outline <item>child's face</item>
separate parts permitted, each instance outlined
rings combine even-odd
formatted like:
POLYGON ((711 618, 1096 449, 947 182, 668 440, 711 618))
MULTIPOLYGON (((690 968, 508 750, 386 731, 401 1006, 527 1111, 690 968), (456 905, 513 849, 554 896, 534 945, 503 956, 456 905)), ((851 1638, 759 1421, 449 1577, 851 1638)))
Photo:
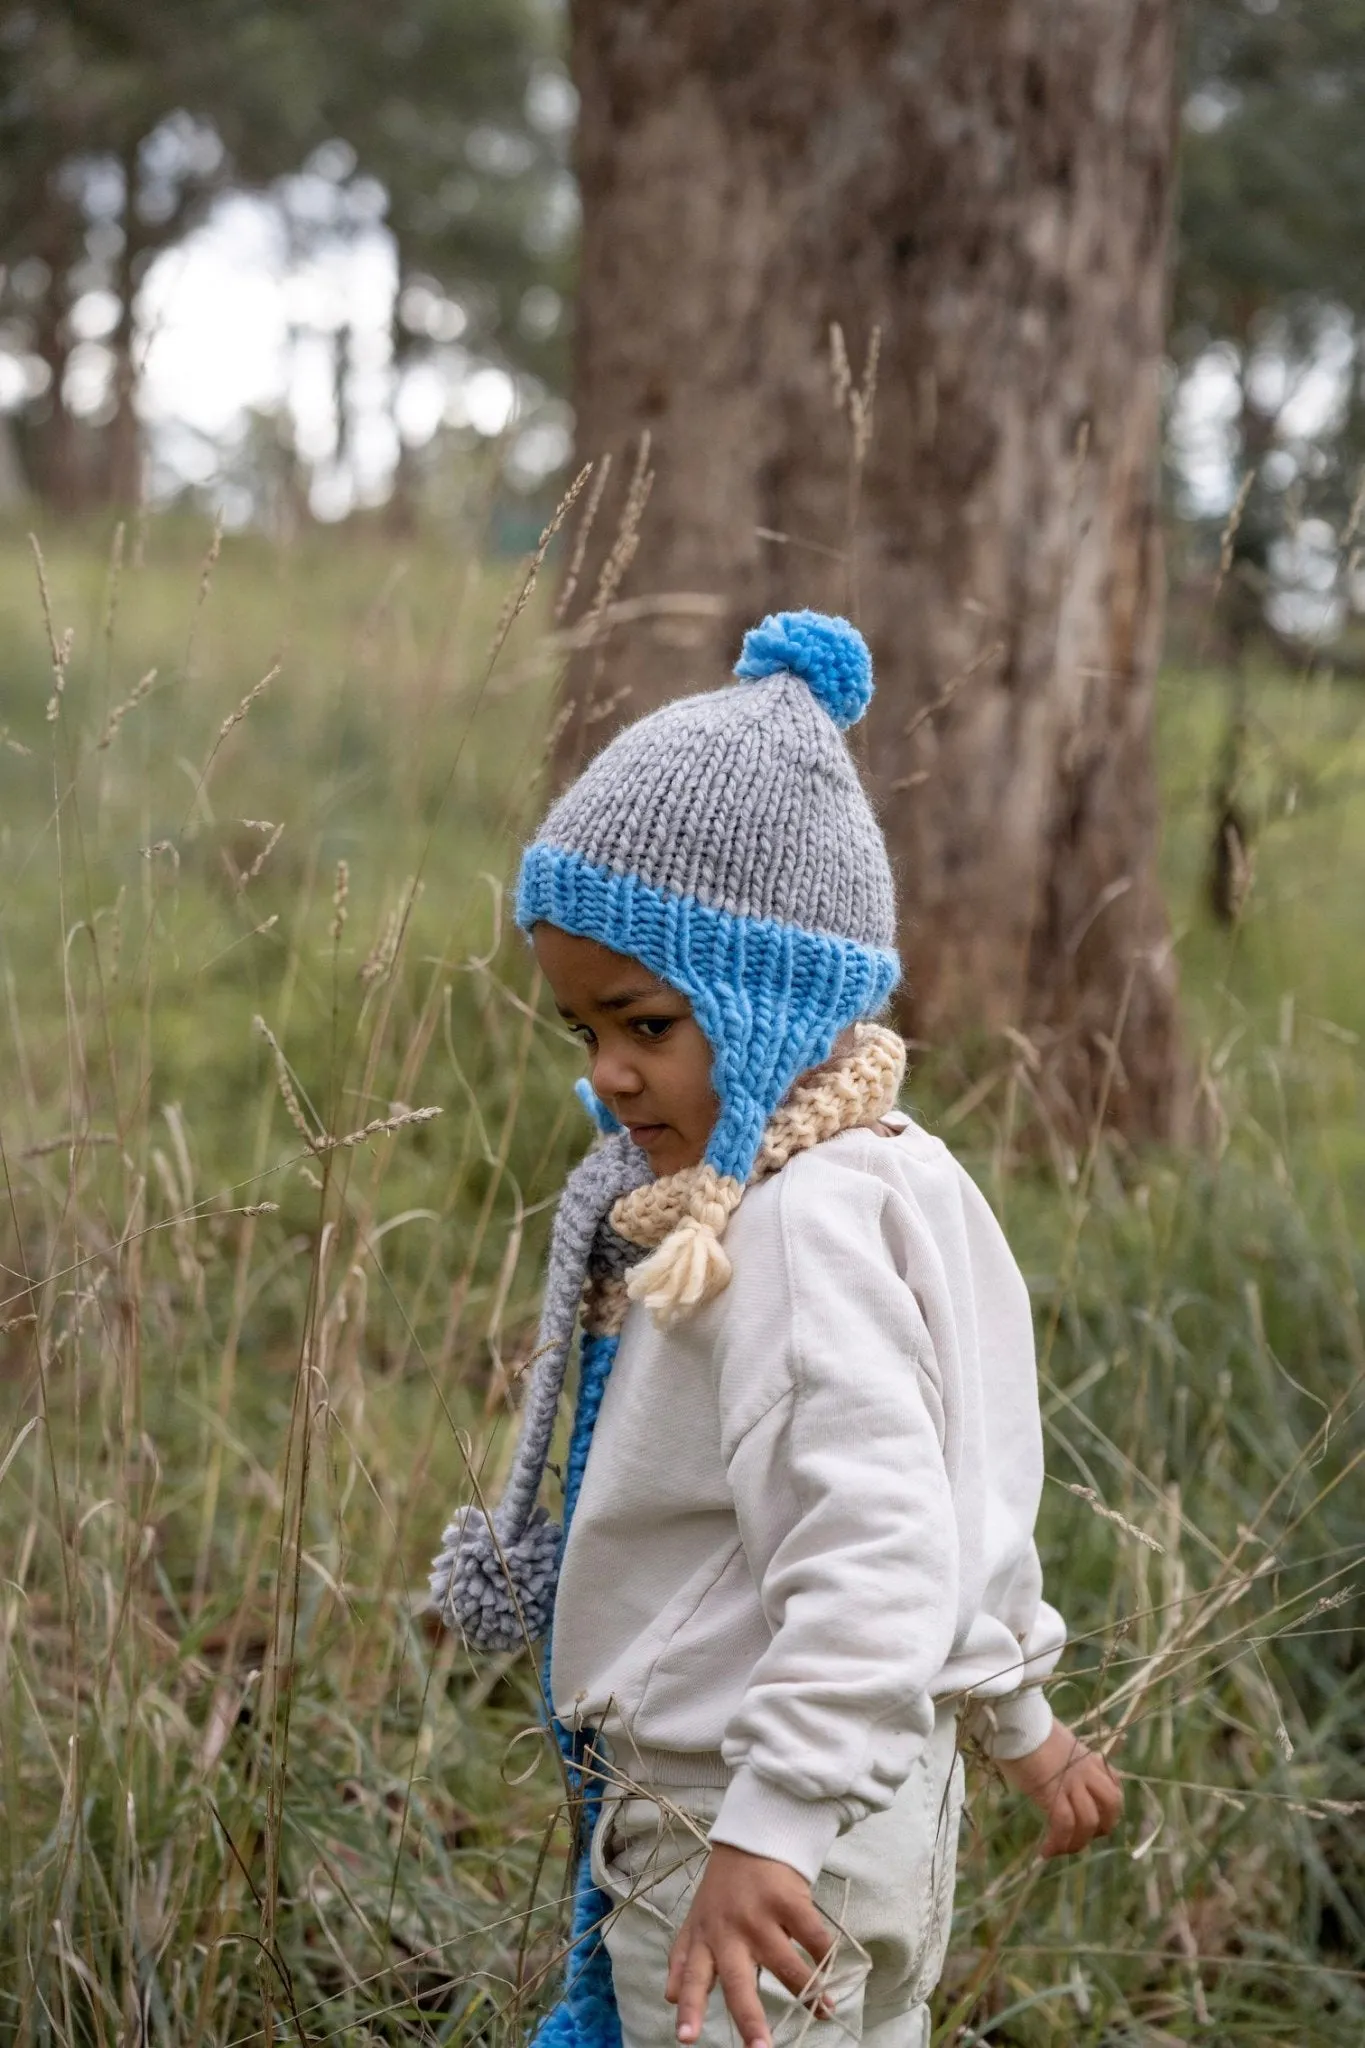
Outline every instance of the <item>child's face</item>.
POLYGON ((656 1175, 663 1176, 700 1162, 720 1107, 711 1085, 712 1049, 693 1016, 687 999, 635 960, 543 921, 532 927, 532 944, 561 1016, 586 1047, 592 1088, 643 1149, 656 1175))

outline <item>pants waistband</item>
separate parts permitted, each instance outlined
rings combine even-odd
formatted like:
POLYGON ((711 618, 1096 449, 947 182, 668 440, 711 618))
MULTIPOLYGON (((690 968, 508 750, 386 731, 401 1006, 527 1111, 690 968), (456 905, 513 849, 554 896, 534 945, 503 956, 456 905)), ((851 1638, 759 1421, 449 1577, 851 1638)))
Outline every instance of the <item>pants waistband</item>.
MULTIPOLYGON (((608 1756, 604 1761, 604 1780, 628 1796, 633 1786, 692 1787, 725 1790, 734 1776, 719 1751, 688 1752, 638 1745, 618 1733, 607 1744, 608 1756)), ((958 1721, 961 1703, 955 1697, 936 1701, 935 1733, 958 1721)))
POLYGON ((682 1752, 623 1744, 613 1750, 611 1773, 626 1793, 634 1786, 727 1788, 732 1775, 720 1752, 682 1752))

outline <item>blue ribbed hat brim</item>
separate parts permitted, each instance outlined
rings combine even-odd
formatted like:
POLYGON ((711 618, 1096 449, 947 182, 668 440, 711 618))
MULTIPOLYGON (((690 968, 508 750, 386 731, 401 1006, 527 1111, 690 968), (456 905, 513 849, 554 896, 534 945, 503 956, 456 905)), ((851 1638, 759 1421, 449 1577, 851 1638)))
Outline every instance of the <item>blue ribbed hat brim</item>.
POLYGON ((538 841, 523 855, 516 900, 516 922, 526 931, 540 919, 638 960, 688 998, 698 1023, 714 1050, 713 1083, 721 1108, 705 1157, 718 1171, 746 1181, 769 1117, 801 1071, 824 1060, 844 1026, 878 1012, 901 977, 897 954, 777 921, 738 916, 595 865, 565 849, 538 841))

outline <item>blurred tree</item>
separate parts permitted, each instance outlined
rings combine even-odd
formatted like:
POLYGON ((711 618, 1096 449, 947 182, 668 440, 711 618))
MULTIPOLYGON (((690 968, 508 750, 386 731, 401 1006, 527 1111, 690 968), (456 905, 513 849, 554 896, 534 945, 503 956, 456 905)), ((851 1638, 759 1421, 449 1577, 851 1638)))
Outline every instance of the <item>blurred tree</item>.
MULTIPOLYGON (((583 456, 615 453, 619 472, 648 430, 654 483, 633 572, 644 593, 721 593, 724 617, 699 619, 688 647, 676 615, 620 625, 572 676, 558 766, 565 773, 622 720, 724 673, 745 625, 772 607, 808 604, 853 612, 868 633, 881 681, 868 721, 859 730, 899 879, 906 978, 900 1021, 917 1038, 1026 1033, 1025 1077, 1050 1117, 1077 1131, 1100 1113, 1137 1136, 1169 1133, 1180 1111, 1173 968, 1157 882, 1150 722, 1161 606, 1156 474, 1174 116, 1175 25, 1172 0, 1064 0, 1003 8, 987 0, 756 3, 576 0, 572 15, 583 221, 575 396, 583 456), (831 324, 857 331, 852 371, 830 352, 831 324), (864 355, 881 346, 871 438, 864 355)), ((620 545, 603 531, 593 565, 611 587, 620 545)))
POLYGON ((93 493, 127 503, 138 496, 139 453, 136 409, 135 294, 149 263, 201 221, 214 199, 232 183, 259 181, 296 160, 303 141, 319 124, 319 107, 311 95, 307 9, 273 0, 182 0, 162 9, 140 0, 48 0, 42 8, 8 2, 0 8, 0 251, 8 284, 0 312, 31 344, 46 379, 31 421, 31 468, 34 484, 63 510, 93 493), (71 403, 73 359, 83 340, 108 351, 108 392, 93 414, 105 427, 98 470, 81 474, 71 403), (110 311, 88 306, 95 325, 83 334, 74 316, 81 300, 98 291, 109 295, 110 311))
MULTIPOLYGON (((1217 351, 1235 378, 1231 488, 1238 492, 1232 535, 1220 543, 1221 513, 1205 520, 1194 555, 1200 650, 1212 647, 1228 664, 1226 725, 1218 772, 1212 785, 1206 896, 1215 918, 1232 926, 1242 914, 1251 870, 1251 824, 1245 800, 1247 742, 1251 720, 1247 651, 1267 640, 1297 667, 1311 659, 1358 599, 1351 561, 1365 451, 1362 339, 1365 334, 1365 241, 1357 196, 1365 182, 1365 10, 1357 0, 1192 0, 1187 9, 1181 193, 1171 353, 1186 375, 1217 351), (1312 383, 1328 392, 1304 424, 1301 400, 1312 383), (1218 597, 1209 640, 1209 593, 1218 597)), ((1336 666, 1355 665, 1337 648, 1336 666)))
MULTIPOLYGON (((560 58, 561 21, 553 0, 404 0, 377 12, 366 0, 330 0, 329 43, 345 57, 331 69, 327 98, 328 124, 353 147, 359 174, 378 178, 388 198, 386 218, 396 246, 400 274, 393 319, 394 387, 420 358, 458 349, 462 356, 497 362, 518 373, 531 394, 562 391, 567 371, 565 306, 578 208, 566 158, 576 103, 560 58)), ((396 481, 395 510, 406 512, 410 470, 403 461, 396 481)))
POLYGON ((400 371, 421 351, 451 345, 505 362, 550 385, 558 375, 565 255, 573 224, 572 188, 563 164, 573 96, 555 62, 552 0, 396 0, 381 10, 349 0, 69 0, 38 7, 0 0, 0 257, 7 275, 0 313, 9 354, 32 359, 37 392, 27 420, 32 482, 64 509, 93 493, 126 502, 138 495, 136 291, 150 263, 194 228, 227 189, 277 191, 296 239, 345 233, 348 223, 386 213, 400 257, 394 340, 400 371), (100 428, 97 464, 82 466, 71 389, 83 342, 109 363, 108 392, 90 415, 100 428), (296 177, 321 151, 339 203, 312 219, 296 177))
POLYGON ((1225 646, 1239 660, 1249 635, 1262 631, 1264 604, 1275 592, 1274 555, 1307 507, 1341 525, 1348 516, 1365 450, 1361 338, 1365 330, 1365 233, 1361 227, 1359 193, 1365 185, 1365 9, 1358 0, 1190 0, 1186 13, 1180 207, 1171 349, 1178 368, 1186 372, 1212 349, 1221 350, 1236 378, 1235 466, 1253 477, 1240 518, 1219 620, 1225 646), (1309 378, 1335 385, 1335 395, 1308 429, 1297 422, 1294 405, 1309 378))

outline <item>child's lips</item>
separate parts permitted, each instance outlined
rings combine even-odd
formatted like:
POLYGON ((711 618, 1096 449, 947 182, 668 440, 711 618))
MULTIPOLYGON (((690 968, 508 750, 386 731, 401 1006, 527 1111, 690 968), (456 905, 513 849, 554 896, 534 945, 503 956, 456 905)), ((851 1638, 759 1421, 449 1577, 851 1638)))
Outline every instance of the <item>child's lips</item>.
POLYGON ((663 1135, 668 1127, 662 1123, 628 1124, 627 1128, 634 1142, 643 1145, 653 1142, 663 1135))

